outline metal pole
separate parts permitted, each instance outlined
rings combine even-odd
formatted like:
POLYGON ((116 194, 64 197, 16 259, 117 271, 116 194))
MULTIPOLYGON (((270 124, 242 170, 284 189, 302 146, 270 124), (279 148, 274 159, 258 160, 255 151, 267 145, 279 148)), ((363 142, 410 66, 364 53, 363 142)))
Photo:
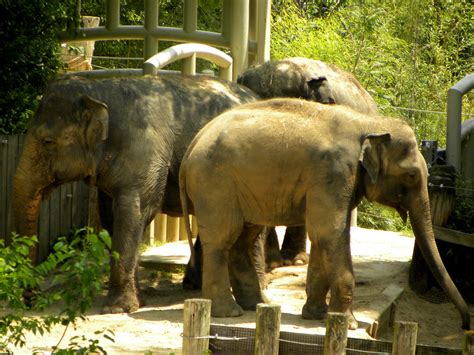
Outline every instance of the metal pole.
MULTIPOLYGON (((249 41, 253 41, 254 43, 257 39, 258 23, 258 1, 256 0, 250 0, 249 9, 249 41)), ((249 53, 248 56, 248 64, 251 65, 256 63, 257 59, 257 53, 249 53)))
MULTIPOLYGON (((183 29, 186 33, 191 33, 197 30, 197 23, 198 5, 197 0, 185 0, 184 4, 183 29)), ((196 75, 196 56, 195 54, 183 59, 182 74, 192 75, 196 75)))
POLYGON ((458 172, 460 172, 461 164, 461 124, 462 102, 462 96, 474 87, 474 74, 470 74, 465 77, 448 90, 447 99, 447 143, 446 151, 448 163, 454 166, 458 172))
POLYGON ((248 63, 248 45, 249 31, 248 27, 249 19, 249 0, 233 0, 231 3, 231 15, 232 19, 231 22, 230 45, 231 52, 234 60, 233 65, 233 81, 237 80, 237 75, 247 67, 248 63))
POLYGON ((116 30, 120 25, 120 0, 107 0, 106 7, 106 14, 107 18, 106 25, 107 30, 112 31, 116 30))
POLYGON ((270 29, 271 11, 271 0, 259 0, 258 3, 258 18, 257 27, 258 25, 257 34, 257 59, 258 63, 262 63, 266 61, 270 60, 270 41, 271 33, 270 29))
POLYGON ((158 40, 150 33, 158 27, 159 7, 158 0, 145 0, 145 16, 144 25, 146 33, 144 41, 144 59, 146 60, 151 57, 158 52, 158 40))
POLYGON ((183 28, 186 33, 190 33, 196 31, 197 27, 197 17, 198 5, 197 0, 185 0, 184 4, 183 15, 183 28))

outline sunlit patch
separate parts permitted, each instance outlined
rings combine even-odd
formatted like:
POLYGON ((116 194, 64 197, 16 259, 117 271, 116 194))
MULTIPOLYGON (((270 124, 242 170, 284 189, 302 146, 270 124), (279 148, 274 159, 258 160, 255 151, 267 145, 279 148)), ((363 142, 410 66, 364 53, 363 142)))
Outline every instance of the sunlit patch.
POLYGON ((290 64, 288 63, 282 63, 278 65, 276 69, 279 71, 283 72, 287 72, 290 68, 290 64))
POLYGON ((230 92, 229 91, 228 85, 224 85, 224 84, 218 81, 208 81, 206 87, 207 90, 214 93, 225 94, 225 96, 229 97, 233 100, 239 102, 241 101, 241 98, 230 92))

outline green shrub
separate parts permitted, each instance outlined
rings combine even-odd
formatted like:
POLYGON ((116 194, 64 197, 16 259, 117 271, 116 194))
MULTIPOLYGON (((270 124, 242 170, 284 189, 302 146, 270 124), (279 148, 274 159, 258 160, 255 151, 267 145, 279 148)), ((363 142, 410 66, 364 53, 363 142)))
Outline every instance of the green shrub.
MULTIPOLYGON (((79 318, 83 319, 85 311, 91 307, 93 299, 102 289, 102 276, 109 272, 109 251, 111 247, 111 239, 107 232, 93 233, 90 229, 86 229, 85 237, 82 229, 76 232, 76 236, 71 243, 67 243, 65 238, 60 238, 54 246, 54 251, 48 256, 47 260, 37 266, 33 266, 29 258, 29 249, 37 244, 37 238, 13 236, 11 244, 7 246, 0 240, 0 312, 0 351, 4 350, 8 351, 9 346, 24 347, 27 342, 27 333, 31 332, 42 335, 49 332, 55 325, 65 325, 65 330, 79 318), (57 314, 44 314, 47 307, 61 301, 61 311, 57 314), (32 311, 40 312, 41 316, 35 317, 27 315, 32 311), (30 294, 25 303, 25 294, 30 294), (39 291, 47 285, 46 290, 39 291)), ((89 341, 89 350, 100 348, 97 339, 89 341)), ((70 346, 78 351, 77 339, 71 339, 70 346)), ((102 336, 111 339, 107 333, 102 336)), ((59 350, 59 345, 54 350, 59 350)))

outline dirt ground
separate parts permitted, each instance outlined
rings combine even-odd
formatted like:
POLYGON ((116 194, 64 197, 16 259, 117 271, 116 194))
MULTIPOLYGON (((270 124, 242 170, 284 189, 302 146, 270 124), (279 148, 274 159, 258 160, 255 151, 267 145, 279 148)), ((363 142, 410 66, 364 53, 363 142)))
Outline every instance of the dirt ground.
MULTIPOLYGON (((357 284, 355 292, 354 313, 361 324, 359 329, 349 332, 349 337, 370 338, 363 326, 372 317, 371 313, 376 305, 383 297, 385 290, 401 287, 405 289, 395 306, 395 320, 412 321, 419 323, 418 343, 460 348, 463 336, 459 314, 451 303, 432 303, 418 296, 407 286, 409 262, 413 248, 414 239, 390 233, 353 228, 351 235, 352 240, 351 245, 357 284)), ((100 306, 104 300, 104 296, 98 298, 94 307, 88 314, 86 320, 78 322, 76 329, 69 329, 59 347, 66 347, 70 338, 77 335, 92 339, 98 338, 93 332, 107 329, 114 332, 114 343, 102 338, 100 344, 111 354, 151 353, 156 354, 179 354, 182 342, 182 315, 183 303, 186 298, 199 298, 199 291, 184 291, 181 287, 182 274, 162 274, 160 278, 156 271, 141 269, 142 280, 141 285, 146 297, 147 305, 137 312, 130 314, 100 315, 100 306)), ((282 311, 281 330, 298 332, 324 334, 324 322, 301 319, 301 309, 305 301, 305 288, 306 266, 293 266, 274 269, 268 276, 270 281, 266 294, 272 302, 281 305, 282 311)), ((47 355, 61 338, 63 330, 60 326, 49 334, 43 336, 28 334, 28 348, 14 349, 16 354, 31 354, 35 349, 47 355)), ((211 323, 248 327, 255 327, 255 312, 248 312, 237 318, 213 318, 211 323)), ((391 340, 391 330, 378 339, 391 340)), ((474 306, 470 305, 471 316, 474 316, 474 306)))

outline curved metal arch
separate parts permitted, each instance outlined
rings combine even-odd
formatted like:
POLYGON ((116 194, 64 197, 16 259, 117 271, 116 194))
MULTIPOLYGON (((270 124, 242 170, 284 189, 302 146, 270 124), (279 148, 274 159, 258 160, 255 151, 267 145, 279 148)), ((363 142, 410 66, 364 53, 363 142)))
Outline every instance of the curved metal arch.
POLYGON ((146 74, 156 75, 159 69, 178 60, 189 58, 194 56, 211 61, 220 67, 219 77, 229 80, 232 80, 232 66, 233 58, 222 51, 207 45, 195 43, 187 43, 185 44, 180 44, 170 47, 165 50, 158 53, 145 61, 144 66, 143 73, 146 74))

